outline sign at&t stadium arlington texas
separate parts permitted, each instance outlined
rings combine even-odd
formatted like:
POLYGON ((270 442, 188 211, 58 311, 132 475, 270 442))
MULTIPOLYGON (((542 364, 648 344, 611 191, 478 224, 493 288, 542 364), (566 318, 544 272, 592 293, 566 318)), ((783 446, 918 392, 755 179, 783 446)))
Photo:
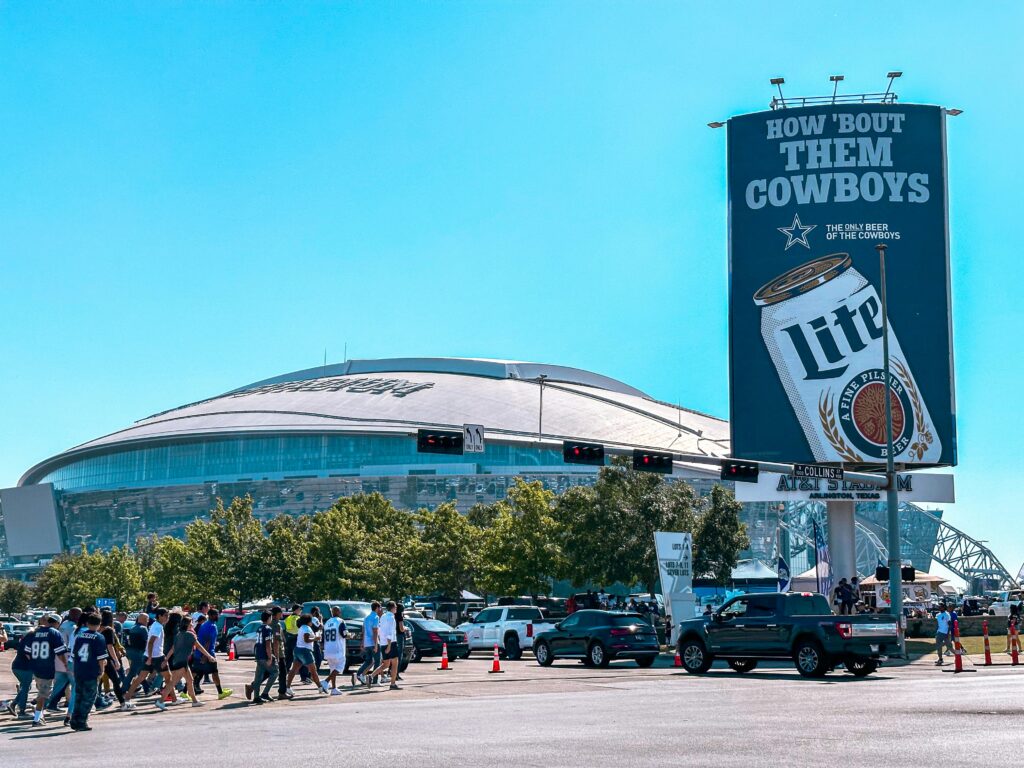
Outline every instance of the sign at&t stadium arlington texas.
POLYGON ((730 250, 730 360, 732 455, 752 460, 841 463, 850 466, 878 465, 886 460, 885 395, 878 243, 885 243, 890 361, 889 397, 892 407, 895 462, 920 466, 955 465, 956 445, 950 305, 944 111, 936 106, 863 103, 780 109, 734 117, 728 121, 728 163, 730 250))

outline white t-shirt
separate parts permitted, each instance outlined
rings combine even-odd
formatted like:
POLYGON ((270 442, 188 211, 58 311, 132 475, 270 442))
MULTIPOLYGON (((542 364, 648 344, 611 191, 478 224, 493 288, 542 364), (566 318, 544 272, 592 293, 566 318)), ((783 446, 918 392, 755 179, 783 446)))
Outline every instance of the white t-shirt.
POLYGON ((941 612, 936 615, 937 627, 937 633, 947 634, 949 633, 950 615, 946 612, 941 612))
POLYGON ((308 625, 303 626, 298 628, 298 632, 296 642, 296 648, 300 648, 309 650, 313 650, 313 643, 315 636, 314 630, 308 625))
POLYGON ((149 627, 147 642, 147 656, 152 646, 152 658, 158 658, 164 655, 163 647, 164 629, 162 624, 157 621, 153 621, 149 627), (152 642, 153 638, 157 638, 155 642, 152 642))
POLYGON ((200 617, 205 617, 207 614, 197 611, 191 615, 193 627, 197 624, 200 617))
POLYGON ((395 642, 397 635, 395 615, 389 611, 385 611, 380 618, 380 623, 378 631, 379 646, 384 647, 390 642, 395 642))
POLYGON ((335 617, 328 619, 325 625, 323 637, 324 641, 324 652, 326 656, 341 658, 346 655, 344 635, 345 631, 345 625, 341 618, 335 617))

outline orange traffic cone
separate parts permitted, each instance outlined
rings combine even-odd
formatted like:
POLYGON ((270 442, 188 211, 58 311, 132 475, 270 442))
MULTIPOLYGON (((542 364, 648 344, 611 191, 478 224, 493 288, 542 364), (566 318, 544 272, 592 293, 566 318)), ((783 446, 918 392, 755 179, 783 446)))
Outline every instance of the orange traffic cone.
POLYGON ((983 633, 984 653, 985 659, 984 666, 991 666, 992 664, 989 635, 989 631, 987 619, 984 619, 982 626, 983 633))
POLYGON ((232 661, 236 660, 236 650, 234 641, 232 641, 229 646, 229 651, 227 660, 232 661))
POLYGON ((497 644, 495 644, 494 649, 494 653, 493 657, 492 668, 488 673, 503 673, 503 671, 500 667, 499 654, 499 648, 497 644))
POLYGON ((954 672, 959 673, 963 671, 963 661, 962 663, 963 650, 960 641, 958 621, 954 621, 953 625, 954 647, 954 672))
POLYGON ((450 671, 449 661, 447 649, 447 644, 443 643, 442 649, 441 664, 437 668, 437 670, 444 671, 450 671))
POLYGON ((682 667, 682 663, 680 654, 679 654, 678 649, 675 654, 673 666, 676 667, 682 667))

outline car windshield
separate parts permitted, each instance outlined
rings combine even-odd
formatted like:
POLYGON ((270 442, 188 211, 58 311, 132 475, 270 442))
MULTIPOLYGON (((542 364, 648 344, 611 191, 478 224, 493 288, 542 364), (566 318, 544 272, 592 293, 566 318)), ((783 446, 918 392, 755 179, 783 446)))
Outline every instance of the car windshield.
POLYGON ((428 631, 452 631, 453 629, 450 625, 438 620, 418 620, 417 625, 422 629, 428 631))
POLYGON ((340 606, 343 619, 352 620, 364 619, 369 614, 371 609, 369 604, 344 604, 340 606))

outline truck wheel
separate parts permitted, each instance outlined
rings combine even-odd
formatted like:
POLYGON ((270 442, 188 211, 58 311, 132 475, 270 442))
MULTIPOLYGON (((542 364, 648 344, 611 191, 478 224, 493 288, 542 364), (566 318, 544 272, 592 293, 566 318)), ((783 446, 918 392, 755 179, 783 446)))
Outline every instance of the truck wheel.
POLYGON ((728 662, 731 668, 738 673, 745 673, 753 670, 757 665, 757 660, 751 659, 736 659, 728 662))
POLYGON ((712 659, 705 646, 700 640, 694 639, 690 639, 683 642, 679 649, 680 656, 684 669, 691 674, 702 674, 707 672, 711 668, 712 659))
POLYGON ((876 671, 878 667, 878 662, 872 659, 856 658, 850 658, 845 661, 845 666, 848 672, 857 677, 865 677, 876 671))
POLYGON ((603 645, 599 641, 595 641, 590 646, 587 653, 587 660, 591 666, 604 668, 609 665, 610 659, 607 651, 603 645))
POLYGON ((798 642, 794 651, 794 662, 799 673, 805 677, 814 678, 824 676, 827 666, 823 650, 817 640, 811 639, 806 639, 798 642))
POLYGON ((520 646, 519 638, 517 634, 509 634, 505 639, 505 656, 511 661, 517 661, 521 659, 522 655, 522 650, 520 646))
POLYGON ((535 658, 539 665, 544 666, 550 666, 553 662, 554 658, 547 643, 543 642, 537 642, 534 648, 535 658))

